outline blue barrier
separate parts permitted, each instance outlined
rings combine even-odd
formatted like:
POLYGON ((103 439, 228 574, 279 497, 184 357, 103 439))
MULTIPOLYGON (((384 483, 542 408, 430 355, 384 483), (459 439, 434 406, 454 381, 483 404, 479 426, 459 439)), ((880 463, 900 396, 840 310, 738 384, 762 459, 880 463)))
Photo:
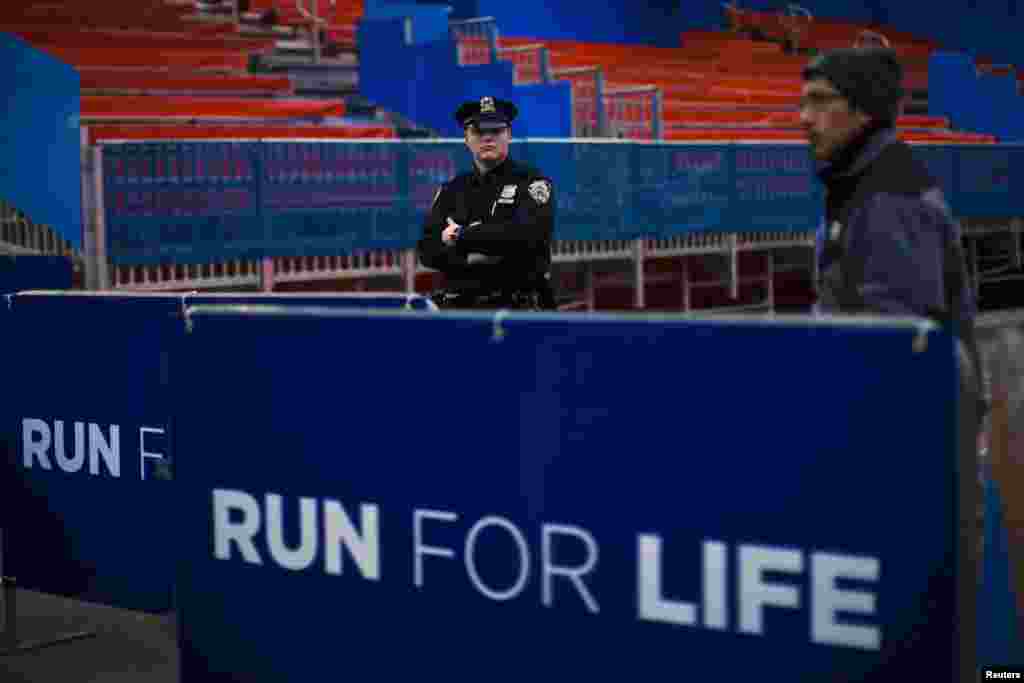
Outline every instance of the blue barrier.
MULTIPOLYGON (((5 532, 5 568, 24 587, 132 609, 161 612, 172 607, 173 566, 176 559, 177 519, 181 504, 172 479, 176 464, 168 434, 177 412, 167 383, 180 366, 175 352, 184 335, 183 306, 189 302, 245 304, 274 303, 285 306, 380 307, 437 310, 428 300, 417 296, 381 294, 331 295, 192 295, 144 294, 122 295, 30 292, 13 295, 11 309, 0 312, 6 360, 17 360, 3 369, 17 394, 0 401, 0 467, 0 526, 5 532)), ((222 400, 231 403, 239 392, 262 395, 261 379, 254 375, 241 385, 224 386, 217 392, 222 400)))
POLYGON ((182 406, 173 432, 176 448, 190 455, 177 472, 182 550, 178 588, 182 681, 306 681, 330 670, 351 678, 411 678, 431 672, 453 681, 487 678, 581 680, 592 676, 635 677, 637 671, 681 671, 688 680, 891 681, 906 677, 958 681, 956 590, 956 372, 951 338, 933 330, 925 349, 913 351, 918 325, 883 323, 688 321, 666 318, 452 315, 414 318, 392 313, 191 307, 192 326, 174 382, 182 406), (414 373, 423 393, 421 408, 392 410, 391 390, 414 373), (346 383, 362 391, 302 402, 312 374, 327 386, 346 383), (243 384, 258 371, 264 392, 219 400, 216 387, 243 384), (340 345, 359 363, 337 362, 340 345), (686 363, 687 358, 729 359, 719 363, 686 363), (906 453, 928 453, 927 466, 906 453))
MULTIPOLYGON (((360 250, 410 248, 419 237, 423 218, 439 185, 471 165, 463 143, 450 142, 381 143, 242 143, 112 144, 104 146, 105 198, 109 256, 114 263, 205 262, 214 259, 338 254, 360 250)), ((628 239, 640 236, 669 237, 699 232, 814 231, 822 212, 821 189, 803 145, 704 145, 544 142, 526 140, 513 143, 512 156, 541 169, 554 180, 557 200, 556 238, 566 240, 628 239)), ((957 146, 953 147, 916 147, 946 189, 950 204, 958 217, 1024 216, 1024 146, 957 146)))
POLYGON ((0 296, 26 289, 71 289, 73 282, 73 267, 71 259, 65 256, 28 254, 14 256, 0 254, 0 296))

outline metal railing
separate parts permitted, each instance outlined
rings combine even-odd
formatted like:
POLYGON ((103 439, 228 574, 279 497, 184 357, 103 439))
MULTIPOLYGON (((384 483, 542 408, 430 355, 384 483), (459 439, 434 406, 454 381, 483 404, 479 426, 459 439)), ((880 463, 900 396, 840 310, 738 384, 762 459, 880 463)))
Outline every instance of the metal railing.
POLYGON ((514 47, 498 48, 498 58, 503 61, 510 61, 514 66, 513 83, 518 85, 546 84, 551 82, 550 60, 548 48, 541 44, 533 44, 514 47))
POLYGON ((966 219, 961 221, 964 239, 967 248, 968 270, 975 297, 980 296, 981 285, 1008 282, 1024 282, 1024 220, 1017 218, 1006 221, 995 222, 966 219))
MULTIPOLYGON (((295 6, 300 15, 310 21, 310 41, 312 49, 312 60, 313 64, 320 64, 322 59, 321 31, 326 27, 328 23, 326 19, 319 16, 319 0, 309 0, 312 11, 303 6, 304 0, 295 0, 295 6)), ((335 0, 328 0, 332 9, 335 5, 335 0)))
MULTIPOLYGON (((632 240, 557 241, 552 244, 552 262, 559 265, 576 264, 583 268, 590 283, 584 301, 586 310, 594 310, 594 289, 631 286, 635 308, 645 308, 645 292, 653 277, 645 272, 645 262, 650 259, 690 256, 712 256, 726 259, 723 274, 713 280, 691 278, 684 264, 679 280, 683 312, 722 313, 749 310, 774 311, 774 275, 789 270, 808 270, 804 264, 777 265, 774 250, 797 247, 809 253, 813 245, 813 234, 743 234, 724 235, 706 234, 660 239, 641 238, 632 240), (690 293, 703 288, 729 288, 731 297, 738 301, 741 296, 740 287, 756 283, 765 286, 766 297, 752 304, 712 308, 694 308, 690 293), (769 264, 766 272, 755 275, 741 274, 738 265, 739 255, 745 252, 765 252, 769 264), (628 263, 627 270, 595 277, 593 267, 603 261, 628 263)), ((187 291, 226 288, 272 289, 267 284, 339 279, 361 281, 371 278, 401 278, 406 292, 416 292, 416 276, 434 272, 419 265, 414 250, 382 250, 335 256, 285 257, 269 259, 270 277, 261 273, 261 263, 254 261, 229 261, 205 264, 134 266, 113 267, 110 288, 122 291, 187 291)))
POLYGON ((638 89, 607 91, 603 69, 597 66, 552 69, 549 49, 540 43, 509 47, 499 47, 497 23, 492 16, 449 22, 450 33, 456 45, 458 64, 462 66, 489 64, 500 60, 510 62, 514 65, 513 85, 547 84, 556 81, 569 81, 571 85, 572 136, 578 138, 601 137, 620 137, 634 139, 660 139, 663 127, 661 119, 662 97, 659 89, 646 87, 638 89))
POLYGON ((50 227, 34 223, 29 217, 4 200, 0 199, 0 255, 28 255, 32 254, 78 256, 74 249, 50 227))
POLYGON ((553 80, 567 80, 571 83, 572 134, 574 138, 597 137, 608 137, 607 113, 605 106, 605 79, 602 67, 588 66, 554 70, 552 74, 553 80))
POLYGON ((636 87, 609 89, 604 93, 610 137, 630 139, 657 140, 662 136, 661 113, 662 92, 657 86, 638 86, 636 87))

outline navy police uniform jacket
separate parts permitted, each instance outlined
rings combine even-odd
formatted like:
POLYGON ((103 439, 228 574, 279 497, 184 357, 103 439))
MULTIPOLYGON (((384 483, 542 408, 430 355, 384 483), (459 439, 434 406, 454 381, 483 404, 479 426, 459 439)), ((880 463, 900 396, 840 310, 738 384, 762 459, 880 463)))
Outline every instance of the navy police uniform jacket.
POLYGON ((427 267, 442 271, 449 289, 477 291, 549 290, 548 280, 551 260, 551 244, 554 227, 554 189, 550 180, 534 169, 511 159, 507 159, 484 175, 477 170, 458 175, 439 189, 423 228, 423 234, 417 246, 420 261, 427 267), (444 245, 440 237, 449 217, 464 229, 454 245, 444 245))
POLYGON ((967 279, 959 225, 951 214, 940 187, 908 145, 899 140, 893 127, 874 127, 864 133, 818 172, 826 190, 825 219, 816 240, 818 310, 822 312, 897 314, 927 317, 942 323, 961 339, 975 372, 981 368, 974 328, 977 307, 967 279))

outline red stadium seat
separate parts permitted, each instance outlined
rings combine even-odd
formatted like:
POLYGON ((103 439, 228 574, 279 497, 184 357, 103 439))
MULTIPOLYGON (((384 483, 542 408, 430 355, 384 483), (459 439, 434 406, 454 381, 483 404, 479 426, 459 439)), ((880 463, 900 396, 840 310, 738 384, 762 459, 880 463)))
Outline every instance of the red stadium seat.
POLYGON ((161 49, 194 51, 221 50, 249 53, 268 51, 274 48, 274 40, 240 38, 236 36, 220 36, 198 35, 185 32, 165 32, 117 29, 80 29, 31 25, 8 25, 0 22, 0 30, 17 35, 31 44, 39 46, 52 46, 58 49, 85 48, 113 48, 129 50, 146 50, 161 49))
POLYGON ((171 31, 182 31, 195 34, 213 35, 237 32, 232 24, 199 23, 186 21, 183 17, 193 12, 189 8, 175 7, 167 4, 161 0, 106 0, 102 2, 78 0, 30 0, 26 2, 0 3, 0 23, 25 25, 32 24, 50 26, 60 29, 71 27, 117 29, 141 29, 160 32, 171 31))
POLYGON ((79 70, 81 91, 85 94, 139 94, 248 95, 268 96, 293 94, 292 82, 286 77, 255 75, 214 75, 192 74, 186 71, 177 72, 101 69, 83 68, 79 70))
POLYGON ((127 49, 112 47, 93 47, 81 48, 52 45, 43 45, 38 48, 75 67, 162 68, 184 68, 207 71, 231 71, 242 72, 248 69, 248 58, 246 54, 229 50, 204 50, 200 51, 169 49, 127 49))
POLYGON ((114 125, 95 125, 88 128, 90 144, 95 144, 100 141, 125 140, 209 140, 300 139, 323 140, 356 139, 392 139, 397 136, 393 127, 376 125, 358 126, 286 126, 258 125, 236 126, 197 126, 175 125, 150 126, 114 125))

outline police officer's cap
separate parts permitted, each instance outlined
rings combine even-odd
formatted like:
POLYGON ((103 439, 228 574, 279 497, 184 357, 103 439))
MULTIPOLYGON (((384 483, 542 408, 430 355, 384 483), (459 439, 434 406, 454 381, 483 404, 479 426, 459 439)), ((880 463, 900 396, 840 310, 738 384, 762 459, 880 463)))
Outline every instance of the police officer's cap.
POLYGON ((477 101, 464 102, 455 113, 455 118, 463 128, 472 125, 482 130, 494 130, 503 128, 511 124, 518 114, 518 109, 513 103, 490 97, 484 97, 477 101))

